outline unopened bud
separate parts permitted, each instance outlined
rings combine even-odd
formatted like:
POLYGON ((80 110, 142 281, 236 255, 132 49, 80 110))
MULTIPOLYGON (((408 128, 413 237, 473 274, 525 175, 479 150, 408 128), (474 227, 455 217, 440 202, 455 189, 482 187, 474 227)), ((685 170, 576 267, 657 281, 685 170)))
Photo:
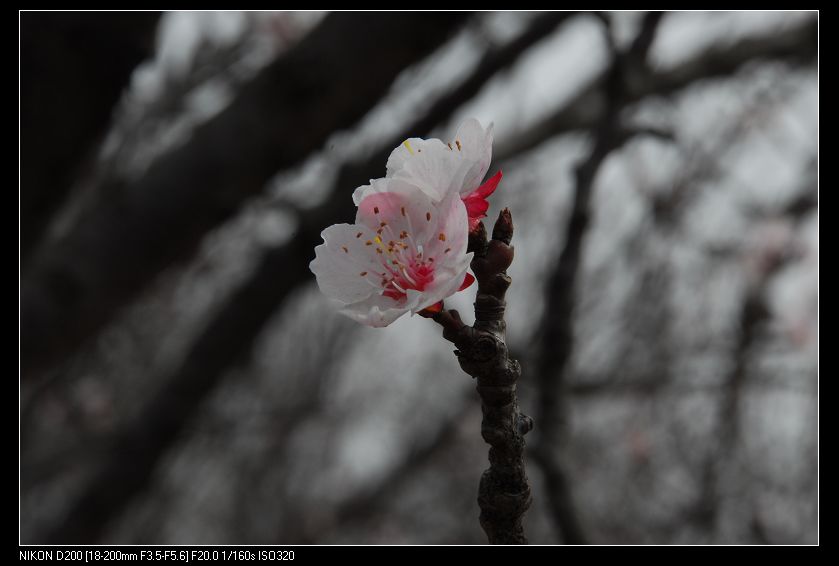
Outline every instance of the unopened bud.
POLYGON ((500 213, 493 229, 492 239, 497 240, 509 245, 513 235, 513 226, 511 214, 508 208, 504 208, 500 213))

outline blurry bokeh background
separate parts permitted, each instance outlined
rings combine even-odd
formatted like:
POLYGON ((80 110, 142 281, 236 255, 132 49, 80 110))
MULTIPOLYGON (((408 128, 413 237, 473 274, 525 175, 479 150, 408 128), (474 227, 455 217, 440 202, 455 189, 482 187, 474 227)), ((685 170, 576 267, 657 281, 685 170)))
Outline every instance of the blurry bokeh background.
MULTIPOLYGON (((504 180, 491 201, 490 218, 509 205, 517 228, 508 305, 508 341, 523 366, 520 405, 537 423, 527 442, 534 503, 524 523, 532 543, 818 543, 818 100, 817 13, 633 13, 326 14, 316 13, 22 13, 21 17, 21 314, 20 471, 22 542, 214 543, 484 543, 476 500, 478 478, 487 465, 477 396, 435 323, 407 316, 385 329, 364 328, 342 317, 318 291, 308 267, 323 227, 353 219, 353 188, 384 174, 387 153, 406 136, 449 137, 465 116, 496 124, 492 173, 503 168, 504 180)), ((446 302, 471 322, 475 287, 446 302)))

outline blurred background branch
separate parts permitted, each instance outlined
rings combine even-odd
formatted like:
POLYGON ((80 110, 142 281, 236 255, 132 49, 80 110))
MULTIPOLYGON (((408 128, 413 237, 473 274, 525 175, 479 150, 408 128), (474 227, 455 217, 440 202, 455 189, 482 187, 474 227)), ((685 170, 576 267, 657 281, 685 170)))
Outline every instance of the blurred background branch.
POLYGON ((575 169, 575 183, 570 216, 567 222, 564 241, 553 272, 549 275, 545 289, 546 305, 537 333, 538 349, 533 366, 539 384, 537 422, 542 422, 533 453, 543 472, 553 518, 564 540, 571 544, 586 544, 588 539, 576 511, 568 476, 556 452, 564 445, 567 425, 563 407, 564 373, 574 347, 572 330, 576 287, 582 251, 589 222, 594 181, 600 167, 611 152, 630 139, 620 118, 627 96, 627 74, 645 72, 647 52, 653 41, 662 16, 662 12, 650 12, 645 16, 637 36, 626 52, 616 50, 612 41, 609 19, 604 19, 612 60, 606 78, 602 83, 606 104, 593 132, 593 146, 587 158, 575 169))
POLYGON ((22 13, 20 23, 21 59, 21 255, 24 263, 42 237, 56 211, 64 202, 75 178, 90 168, 96 145, 104 135, 114 110, 136 67, 153 53, 155 31, 160 17, 158 12, 130 14, 116 12, 98 13, 22 13))

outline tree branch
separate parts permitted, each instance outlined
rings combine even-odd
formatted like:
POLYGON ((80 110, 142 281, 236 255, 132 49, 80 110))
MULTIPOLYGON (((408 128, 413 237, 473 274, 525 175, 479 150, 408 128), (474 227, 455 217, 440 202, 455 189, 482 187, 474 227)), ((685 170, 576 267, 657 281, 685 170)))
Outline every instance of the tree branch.
POLYGON ((443 337, 457 345, 455 353, 463 370, 477 380, 477 390, 481 398, 483 418, 481 429, 482 438, 491 446, 489 453, 490 468, 483 473, 479 487, 478 502, 481 509, 480 522, 491 544, 527 544, 522 523, 523 515, 530 506, 532 498, 524 461, 524 435, 533 428, 533 420, 519 411, 515 385, 521 374, 520 364, 509 356, 505 338, 505 295, 512 279, 505 273, 513 259, 513 248, 509 245, 513 234, 513 225, 509 210, 504 208, 495 224, 492 240, 488 242, 483 224, 470 236, 469 249, 475 252, 471 265, 479 285, 475 308, 476 323, 472 327, 464 325, 456 311, 442 311, 432 317, 443 327, 443 337))

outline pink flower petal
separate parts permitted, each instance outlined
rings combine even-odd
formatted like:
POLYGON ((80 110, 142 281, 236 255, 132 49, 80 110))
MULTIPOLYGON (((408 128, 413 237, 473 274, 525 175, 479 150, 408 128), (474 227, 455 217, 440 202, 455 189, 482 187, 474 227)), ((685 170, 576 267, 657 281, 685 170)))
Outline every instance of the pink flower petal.
POLYGON ((486 212, 489 206, 487 199, 496 189, 502 177, 502 170, 498 172, 467 196, 463 198, 464 203, 466 207, 469 219, 469 228, 471 232, 476 228, 480 220, 486 217, 486 212))
POLYGON ((480 197, 486 198, 491 195, 495 191, 503 176, 501 169, 499 171, 468 196, 471 196, 476 194, 480 197))

